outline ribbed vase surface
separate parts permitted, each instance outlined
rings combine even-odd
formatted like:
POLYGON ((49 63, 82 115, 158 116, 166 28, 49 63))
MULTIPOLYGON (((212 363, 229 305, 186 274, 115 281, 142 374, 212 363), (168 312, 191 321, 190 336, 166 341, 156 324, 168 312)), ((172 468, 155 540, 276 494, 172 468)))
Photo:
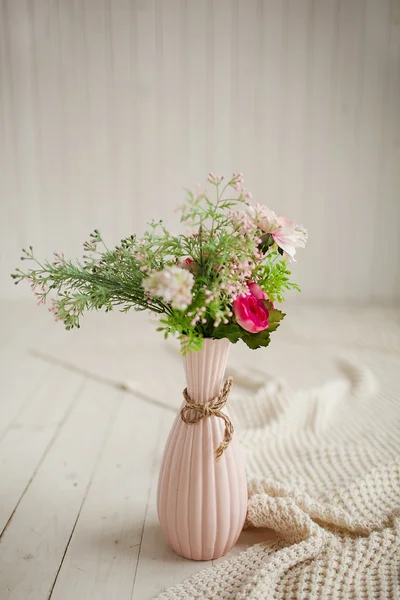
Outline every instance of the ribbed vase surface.
MULTIPOLYGON (((178 413, 166 443, 158 482, 158 515, 166 540, 177 554, 193 560, 209 560, 223 556, 235 545, 243 526, 247 508, 247 484, 243 457, 235 433, 229 445, 217 463, 215 457, 215 452, 224 437, 225 424, 221 418, 214 416, 202 418, 197 424, 185 424, 178 413)), ((190 353, 183 358, 189 397, 193 403, 204 403, 218 395, 222 388, 230 345, 229 340, 205 339, 202 350, 190 353)), ((226 406, 222 411, 229 416, 226 406)))

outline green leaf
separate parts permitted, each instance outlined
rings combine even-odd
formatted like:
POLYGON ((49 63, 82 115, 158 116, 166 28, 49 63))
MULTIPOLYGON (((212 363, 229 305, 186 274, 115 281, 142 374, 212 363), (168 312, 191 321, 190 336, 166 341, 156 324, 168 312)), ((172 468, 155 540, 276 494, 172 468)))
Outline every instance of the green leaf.
POLYGON ((277 309, 274 309, 269 311, 269 326, 267 330, 270 333, 274 331, 279 327, 280 323, 282 320, 286 315, 281 311, 277 309))
POLYGON ((198 336, 194 336, 190 337, 182 334, 177 337, 181 344, 181 351, 184 357, 190 352, 193 352, 201 350, 203 343, 203 338, 198 336))
POLYGON ((263 299, 262 302, 267 310, 270 312, 273 310, 274 310, 273 305, 273 303, 268 299, 263 299))
POLYGON ((270 334, 278 328, 282 319, 284 318, 285 314, 277 309, 273 309, 272 304, 269 300, 265 300, 264 303, 269 312, 269 327, 265 330, 258 333, 250 333, 245 330, 236 323, 222 324, 215 329, 212 337, 218 339, 225 338, 229 339, 232 343, 237 343, 238 340, 242 339, 245 344, 250 348, 255 349, 268 346, 270 342, 270 334))
POLYGON ((266 234, 261 235, 261 242, 258 247, 259 250, 265 255, 268 251, 269 247, 273 245, 274 244, 274 240, 271 234, 268 233, 266 234))
POLYGON ((227 324, 221 324, 215 329, 214 329, 212 337, 218 339, 226 338, 230 340, 234 345, 238 340, 242 338, 244 333, 246 333, 244 329, 241 328, 238 324, 234 323, 227 324))
POLYGON ((243 330, 242 341, 251 349, 255 349, 268 346, 270 342, 270 333, 269 328, 265 329, 265 330, 258 333, 250 333, 243 330))

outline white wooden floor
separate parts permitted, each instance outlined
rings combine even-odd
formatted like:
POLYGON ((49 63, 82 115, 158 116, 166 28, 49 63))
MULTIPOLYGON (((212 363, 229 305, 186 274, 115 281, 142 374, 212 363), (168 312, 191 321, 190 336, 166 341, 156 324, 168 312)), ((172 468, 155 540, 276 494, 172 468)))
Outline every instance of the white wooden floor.
MULTIPOLYGON (((146 600, 210 564, 188 561, 174 554, 164 542, 156 515, 156 483, 164 443, 180 401, 184 384, 181 360, 175 343, 164 342, 142 315, 88 315, 79 331, 65 332, 61 324, 54 324, 45 307, 37 307, 32 303, 1 302, 0 354, 0 600, 69 600, 73 599, 146 600)), ((327 358, 342 344, 362 349, 367 339, 360 334, 360 324, 365 322, 362 310, 332 309, 296 308, 269 350, 254 353, 238 346, 232 349, 230 369, 243 377, 241 385, 251 387, 262 370, 290 380, 296 385, 313 385, 326 379, 335 369, 327 358), (311 348, 318 343, 319 350, 304 362, 301 351, 308 344, 311 348), (308 334, 311 321, 313 334, 308 334)), ((233 552, 238 552, 250 544, 265 538, 265 532, 244 532, 233 552)), ((388 310, 386 322, 380 309, 380 330, 390 336, 390 319, 399 313, 388 310)))
MULTIPOLYGON (((158 524, 155 504, 157 476, 164 443, 181 398, 183 375, 180 358, 175 347, 164 343, 138 315, 96 315, 88 318, 80 331, 66 333, 59 324, 54 324, 44 307, 37 307, 33 303, 1 304, 0 360, 0 600, 64 600, 77 599, 147 600, 209 564, 188 561, 176 555, 165 544, 158 524), (137 393, 117 388, 120 381, 138 389, 137 393), (168 395, 171 389, 177 390, 173 401, 168 395)), ((246 546, 247 533, 235 551, 246 546)))

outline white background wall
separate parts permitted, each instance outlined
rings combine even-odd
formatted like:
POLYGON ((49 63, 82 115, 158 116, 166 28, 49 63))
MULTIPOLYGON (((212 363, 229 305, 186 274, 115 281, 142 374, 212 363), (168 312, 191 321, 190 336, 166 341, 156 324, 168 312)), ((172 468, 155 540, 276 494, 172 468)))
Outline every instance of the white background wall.
POLYGON ((174 207, 183 197, 182 189, 204 179, 210 170, 224 174, 241 170, 255 199, 308 226, 310 237, 308 249, 302 252, 295 270, 304 290, 303 299, 391 301, 400 296, 400 4, 399 0, 1 0, 0 5, 0 177, 1 210, 0 241, 0 294, 17 297, 25 292, 13 286, 7 274, 17 265, 21 247, 32 243, 42 255, 56 249, 76 256, 89 232, 97 226, 112 243, 135 230, 141 231, 147 219, 160 216, 175 227, 174 207))

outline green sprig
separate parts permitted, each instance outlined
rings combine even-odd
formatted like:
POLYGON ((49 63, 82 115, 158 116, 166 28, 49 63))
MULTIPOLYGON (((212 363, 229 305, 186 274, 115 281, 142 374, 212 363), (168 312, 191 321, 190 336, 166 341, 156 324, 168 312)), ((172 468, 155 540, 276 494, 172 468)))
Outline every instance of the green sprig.
POLYGON ((251 266, 251 276, 266 292, 272 302, 283 301, 285 292, 292 289, 299 290, 298 285, 290 281, 290 273, 270 234, 244 231, 229 212, 246 206, 247 201, 243 190, 238 192, 238 175, 225 182, 213 176, 209 180, 216 190, 216 200, 212 200, 206 191, 197 193, 188 191, 186 201, 181 210, 181 222, 194 230, 174 235, 167 230, 162 221, 152 221, 142 238, 132 235, 123 239, 113 248, 107 247, 98 229, 94 230, 83 244, 84 253, 82 259, 74 261, 66 260, 63 254, 55 253, 52 261, 39 261, 31 246, 23 250, 21 260, 30 262, 31 267, 26 270, 18 269, 11 275, 16 284, 24 280, 29 281, 39 303, 44 304, 52 299, 50 309, 68 330, 80 326, 81 317, 87 310, 119 310, 123 312, 148 310, 159 317, 159 328, 165 336, 174 335, 180 339, 183 353, 200 348, 204 338, 228 338, 235 344, 240 338, 251 348, 269 345, 271 332, 277 328, 284 314, 270 306, 270 327, 259 334, 248 333, 236 323, 232 310, 232 297, 228 289, 235 285, 239 291, 247 289, 247 283, 234 267, 247 260, 251 266), (146 292, 142 282, 152 273, 161 271, 167 266, 176 265, 189 257, 193 262, 190 267, 194 280, 191 305, 179 311, 161 297, 153 296, 146 292), (238 194, 236 198, 231 198, 233 189, 238 194))

